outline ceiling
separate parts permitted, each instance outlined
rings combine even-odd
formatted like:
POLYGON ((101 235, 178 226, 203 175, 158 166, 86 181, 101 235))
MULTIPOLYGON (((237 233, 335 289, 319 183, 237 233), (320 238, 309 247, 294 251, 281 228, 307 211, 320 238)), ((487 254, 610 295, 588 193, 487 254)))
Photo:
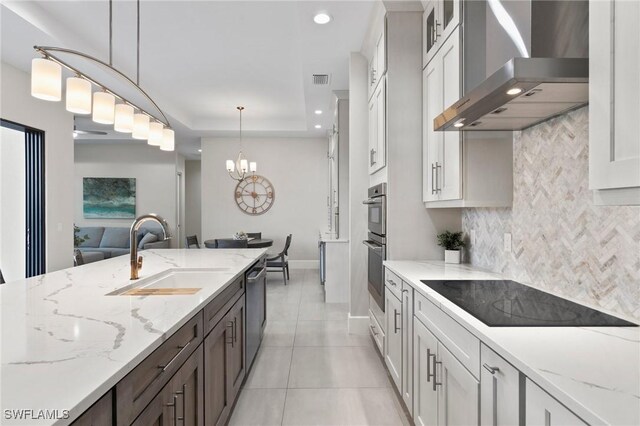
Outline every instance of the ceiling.
MULTIPOLYGON (((243 130, 246 136, 267 137, 323 137, 331 124, 331 91, 348 89, 348 61, 350 52, 360 51, 375 1, 165 1, 141 0, 140 85, 156 102, 168 117, 177 134, 178 151, 192 158, 197 154, 201 136, 236 136, 238 128, 238 105, 244 105, 243 130), (319 11, 329 12, 334 19, 328 25, 316 25, 312 18, 319 11), (313 85, 312 74, 330 74, 330 84, 323 86, 313 85), (314 114, 317 109, 323 110, 322 116, 314 114)), ((30 71, 30 60, 36 56, 32 45, 50 45, 80 50, 106 61, 108 57, 108 0, 66 1, 3 1, 1 8, 1 60, 26 71, 30 71)), ((115 0, 113 7, 113 65, 130 77, 135 78, 136 50, 136 2, 131 0, 115 0)), ((78 128, 104 130, 105 126, 96 125, 86 118, 77 122, 78 128)), ((100 138, 123 139, 111 133, 100 138)))

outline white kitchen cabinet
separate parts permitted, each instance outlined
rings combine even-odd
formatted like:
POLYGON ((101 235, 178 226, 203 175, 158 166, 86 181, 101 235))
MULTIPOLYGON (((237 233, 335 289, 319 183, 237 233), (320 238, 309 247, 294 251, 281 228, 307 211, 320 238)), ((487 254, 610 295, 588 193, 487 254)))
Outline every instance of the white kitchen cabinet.
POLYGON ((413 288, 403 281, 402 286, 402 378, 401 396, 409 412, 413 412, 413 298, 413 288))
POLYGON ((401 392, 402 386, 402 316, 402 302, 388 289, 385 293, 386 332, 384 350, 384 359, 389 372, 397 389, 401 392))
POLYGON ((481 404, 481 426, 512 426, 521 424, 520 389, 520 372, 484 344, 481 344, 481 363, 482 361, 480 398, 481 404))
POLYGON ((479 424, 479 382, 447 349, 422 322, 416 318, 413 323, 414 329, 414 360, 413 379, 414 395, 413 418, 417 425, 462 425, 467 426, 479 424))
POLYGON ((436 369, 434 379, 438 393, 438 425, 447 426, 470 426, 479 424, 479 382, 439 341, 437 357, 434 362, 436 369))
POLYGON ((379 35, 377 36, 375 44, 372 48, 372 53, 369 62, 368 76, 369 90, 368 89, 369 98, 371 98, 386 73, 387 62, 386 59, 386 26, 383 22, 379 35))
POLYGON ((446 42, 449 37, 457 28, 461 22, 461 0, 433 0, 426 2, 423 14, 423 68, 427 65, 433 57, 446 42))
POLYGON ((433 119, 460 98, 461 90, 460 70, 461 66, 460 49, 461 31, 457 31, 445 43, 423 71, 423 165, 429 165, 423 169, 423 202, 461 199, 462 193, 462 136, 460 132, 452 131, 443 132, 434 130, 433 119))
POLYGON ((369 173, 372 174, 385 167, 386 163, 386 82, 384 76, 381 82, 376 89, 369 103, 369 173))
POLYGON ((414 398, 413 415, 413 419, 416 425, 421 426, 426 426, 437 425, 438 419, 438 403, 437 394, 434 389, 433 378, 432 358, 436 356, 437 352, 438 342, 434 335, 418 320, 414 318, 413 325, 413 357, 414 361, 413 376, 414 398))
POLYGON ((584 426, 587 424, 533 382, 529 378, 526 381, 526 426, 584 426))
POLYGON ((589 79, 589 186, 593 191, 596 204, 625 205, 640 205, 640 134, 637 130, 637 122, 640 115, 640 28, 640 2, 620 0, 590 1, 589 52, 590 62, 589 79))

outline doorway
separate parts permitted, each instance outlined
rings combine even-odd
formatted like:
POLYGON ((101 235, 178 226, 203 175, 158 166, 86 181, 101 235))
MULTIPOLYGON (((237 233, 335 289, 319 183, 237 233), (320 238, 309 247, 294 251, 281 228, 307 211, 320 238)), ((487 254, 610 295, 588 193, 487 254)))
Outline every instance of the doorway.
POLYGON ((0 268, 6 281, 11 281, 43 274, 45 270, 45 195, 44 132, 40 130, 2 119, 0 123, 0 268))

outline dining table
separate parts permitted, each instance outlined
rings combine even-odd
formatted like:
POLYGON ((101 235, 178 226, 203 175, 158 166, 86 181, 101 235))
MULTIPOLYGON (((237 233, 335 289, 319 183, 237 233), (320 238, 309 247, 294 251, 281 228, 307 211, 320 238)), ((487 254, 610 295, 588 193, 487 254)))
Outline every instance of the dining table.
MULTIPOLYGON (((273 246, 273 239, 263 238, 249 238, 247 242, 248 248, 265 248, 273 246)), ((215 248, 215 239, 204 240, 205 247, 210 248, 215 248)))

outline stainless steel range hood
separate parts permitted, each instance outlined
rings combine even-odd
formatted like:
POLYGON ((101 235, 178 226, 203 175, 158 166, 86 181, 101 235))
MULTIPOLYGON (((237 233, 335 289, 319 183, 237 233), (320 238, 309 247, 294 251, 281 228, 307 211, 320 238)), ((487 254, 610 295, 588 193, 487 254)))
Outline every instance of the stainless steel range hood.
MULTIPOLYGON (((434 119, 434 130, 521 130, 588 103, 588 1, 552 1, 546 0, 514 1, 486 0, 486 34, 468 34, 472 31, 477 31, 478 26, 466 25, 464 38, 486 36, 486 70, 498 69, 434 119), (514 57, 498 68, 494 64, 501 58, 499 53, 504 46, 514 57)), ((473 80, 465 74, 465 81, 473 80)))

